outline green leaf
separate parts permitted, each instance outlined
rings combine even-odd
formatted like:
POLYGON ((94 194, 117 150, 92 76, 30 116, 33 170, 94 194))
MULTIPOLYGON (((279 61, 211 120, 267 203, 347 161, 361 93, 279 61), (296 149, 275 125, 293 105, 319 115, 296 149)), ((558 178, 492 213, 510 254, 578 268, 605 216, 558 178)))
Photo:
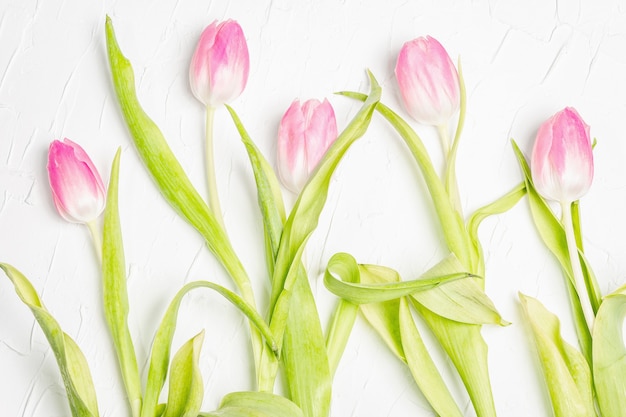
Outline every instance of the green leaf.
POLYGON ((104 219, 103 242, 103 293, 105 317, 112 337, 133 416, 139 416, 142 402, 141 385, 135 351, 127 321, 129 307, 126 283, 126 269, 118 206, 118 193, 120 150, 118 149, 113 164, 108 188, 107 201, 104 219))
POLYGON ((593 376, 598 403, 603 417, 616 417, 623 416, 626 409, 626 348, 624 340, 623 328, 626 317, 626 287, 623 287, 614 293, 605 297, 597 314, 593 330, 593 376))
POLYGON ((554 411, 556 417, 588 417, 596 415, 594 408, 591 373, 585 358, 582 354, 562 339, 560 335, 560 326, 558 318, 547 310, 538 300, 520 293, 520 300, 531 329, 548 388, 554 411))
POLYGON ((168 398, 163 417, 197 417, 202 404, 204 394, 202 377, 199 368, 198 364, 201 347, 204 339, 204 331, 202 331, 183 345, 173 358, 170 373, 170 378, 168 398))
POLYGON ((261 211, 266 239, 267 246, 266 248, 267 262, 271 276, 274 271, 274 263, 277 255, 284 223, 286 219, 285 211, 279 182, 271 166, 264 157, 249 135, 235 111, 230 106, 226 106, 239 133, 248 155, 254 174, 257 191, 258 204, 261 211))
POLYGON ((304 417, 304 415, 297 405, 285 398, 271 393, 263 392, 236 392, 226 395, 223 399, 219 409, 213 412, 203 412, 199 413, 199 417, 304 417))
POLYGON ((141 417, 152 417, 156 415, 159 396, 164 384, 169 363, 171 345, 176 325, 179 307, 183 297, 191 290, 202 287, 212 289, 223 296, 245 314, 266 338, 267 342, 273 351, 277 351, 277 346, 267 325, 259 314, 243 298, 223 287, 208 281, 196 281, 187 284, 179 291, 171 302, 162 320, 153 342, 143 407, 141 417))
POLYGON ((415 324, 406 298, 401 298, 399 302, 399 329, 407 363, 414 379, 422 392, 437 414, 442 416, 459 417, 463 416, 434 363, 432 360, 415 324))
MULTIPOLYGON (((362 304, 360 310, 366 319, 383 339, 394 354, 407 364, 419 388, 438 415, 454 417, 455 416, 461 417, 462 414, 433 361, 426 347, 416 326, 408 304, 407 297, 380 303, 362 304)), ((361 283, 379 283, 400 281, 400 276, 388 268, 370 265, 359 265, 361 283), (390 273, 383 273, 386 269, 390 273)))
POLYGON ((317 309, 304 268, 301 268, 302 273, 297 279, 293 288, 291 309, 287 319, 287 325, 283 342, 282 356, 287 384, 291 400, 300 407, 305 417, 325 417, 329 415, 330 411, 332 388, 332 378, 327 351, 317 309))
POLYGON ((20 298, 30 309, 46 337, 55 355, 65 387, 71 412, 73 417, 99 417, 96 395, 88 364, 80 349, 68 334, 63 332, 59 324, 45 308, 36 291, 32 285, 22 273, 9 264, 0 263, 0 267, 12 282, 16 292, 20 298))
MULTIPOLYGON (((459 273, 458 272, 437 276, 425 274, 421 277, 415 280, 407 281, 403 281, 391 279, 384 279, 385 283, 375 284, 367 284, 355 282, 347 282, 335 277, 345 276, 346 261, 346 257, 350 255, 340 253, 334 255, 329 261, 324 278, 324 282, 326 286, 332 293, 353 303, 358 304, 363 304, 387 301, 406 296, 418 291, 423 291, 451 281, 470 277, 471 275, 463 272, 459 273)), ((396 274, 398 273, 388 268, 377 270, 378 274, 396 274)))
MULTIPOLYGON (((414 293, 410 296, 422 305, 438 315, 456 321, 471 324, 489 324, 508 325, 509 323, 503 320, 491 300, 482 289, 482 279, 473 278, 453 281, 424 291, 414 293)), ((424 274, 428 276, 443 276, 463 272, 463 267, 454 255, 449 255, 424 274)))
MULTIPOLYGON (((524 175, 530 210, 537 230, 544 243, 557 259, 565 275, 570 302, 574 316, 574 323, 577 333, 578 340, 582 350, 589 363, 591 363, 591 348, 592 340, 577 293, 574 286, 573 274, 569 258, 565 232, 561 223, 556 217, 545 201, 538 193, 533 185, 531 172, 524 156, 516 143, 512 141, 513 148, 524 175)), ((583 254, 579 250, 585 281, 589 283, 591 270, 583 254)))
MULTIPOLYGON (((301 409, 306 417, 325 417, 329 414, 332 385, 332 379, 322 330, 317 309, 304 267, 300 264, 297 277, 292 289, 291 303, 299 308, 289 309, 282 347, 282 359, 285 369, 286 382, 290 397, 301 409)), ((270 275, 274 273, 274 263, 277 255, 285 217, 285 212, 279 183, 273 170, 251 139, 234 110, 227 106, 246 148, 254 173, 259 205, 263 219, 266 239, 266 254, 270 275)), ((271 390, 277 370, 277 358, 264 347, 261 363, 259 370, 259 385, 261 389, 271 390)))
MULTIPOLYGON (((225 232, 207 205, 194 187, 171 150, 158 126, 153 122, 140 105, 136 93, 133 68, 127 58, 122 54, 116 39, 111 19, 107 15, 106 24, 106 37, 109 62, 116 94, 125 120, 139 155, 163 196, 179 215, 191 224, 205 239, 209 248, 222 264, 237 286, 245 300, 252 306, 256 305, 250 281, 225 232)), ((252 345, 256 363, 262 347, 262 340, 251 324, 252 345)))

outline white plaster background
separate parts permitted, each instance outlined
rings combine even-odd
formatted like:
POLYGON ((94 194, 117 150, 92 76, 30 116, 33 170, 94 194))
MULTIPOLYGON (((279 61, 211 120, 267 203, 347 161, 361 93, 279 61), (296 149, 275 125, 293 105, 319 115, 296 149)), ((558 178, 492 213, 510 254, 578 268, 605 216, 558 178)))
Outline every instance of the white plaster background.
MULTIPOLYGON (((129 416, 102 314, 98 266, 86 228, 64 222, 54 211, 45 168, 48 143, 64 136, 83 145, 106 179, 115 149, 122 147, 120 206, 129 276, 130 322, 143 375, 152 336, 169 299, 188 280, 207 279, 231 285, 196 233, 165 204, 136 157, 114 97, 105 54, 104 15, 112 16, 122 49, 134 65, 140 101, 161 129, 197 187, 204 192, 202 152, 203 108, 189 92, 187 75, 189 59, 199 34, 214 19, 236 18, 245 30, 251 57, 250 79, 244 94, 233 103, 249 131, 270 162, 274 162, 276 129, 281 115, 294 98, 328 97, 335 107, 341 129, 358 108, 354 102, 331 94, 344 89, 367 91, 366 67, 372 70, 383 86, 383 100, 404 115, 392 69, 403 42, 427 33, 439 39, 453 57, 461 55, 468 94, 467 122, 459 152, 458 171, 462 201, 468 213, 502 195, 522 180, 509 141, 514 137, 527 154, 539 124, 564 106, 576 106, 597 139, 595 183, 581 204, 587 252, 605 294, 625 281, 626 151, 624 125, 626 114, 626 1, 330 1, 158 1, 0 0, 0 261, 12 263, 32 280, 50 311, 82 348, 92 368, 102 416, 129 416)), ((424 194, 425 188, 405 147, 382 118, 375 117, 367 134, 350 149, 332 180, 328 202, 304 256, 325 324, 334 301, 319 277, 329 257, 337 251, 351 252, 359 262, 384 264, 396 269, 409 280, 446 255, 433 212, 424 194)), ((485 221, 481 231, 487 266, 486 290, 511 326, 505 328, 485 327, 483 333, 490 347, 490 371, 499 416, 551 416, 548 401, 517 302, 518 291, 537 297, 562 318, 564 336, 575 344, 561 273, 536 236, 524 199, 511 212, 485 221)), ((0 406, 5 416, 68 416, 69 410, 54 357, 29 311, 19 301, 8 280, 0 276, 0 406)), ((358 321, 334 381, 333 417, 432 416, 406 369, 391 355, 363 321, 358 321)), ((203 409, 215 409, 224 393, 252 388, 247 326, 241 316, 215 294, 198 292, 183 301, 175 347, 203 328, 208 331, 201 359, 207 392, 203 409)), ((256 286, 259 303, 264 306, 267 294, 261 230, 252 180, 244 150, 225 110, 217 113, 217 174, 226 222, 232 240, 256 286)), ((449 365, 432 349, 467 416, 474 414, 449 365)), ((431 128, 418 128, 436 161, 440 161, 438 143, 431 128)))

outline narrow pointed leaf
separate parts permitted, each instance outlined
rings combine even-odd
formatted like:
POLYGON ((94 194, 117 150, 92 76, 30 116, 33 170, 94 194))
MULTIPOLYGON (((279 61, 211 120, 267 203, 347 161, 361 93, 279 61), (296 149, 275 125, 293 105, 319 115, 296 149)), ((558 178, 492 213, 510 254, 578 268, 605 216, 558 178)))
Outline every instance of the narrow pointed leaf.
POLYGON ((462 417, 462 414, 439 372, 431 358, 415 324, 406 298, 399 299, 399 325, 401 338, 406 358, 405 358, 414 379, 422 392, 437 414, 441 416, 462 417))
POLYGON ((118 193, 120 150, 118 150, 113 163, 108 189, 107 202, 105 212, 103 236, 103 296, 105 317, 112 337, 133 416, 139 416, 142 398, 141 385, 135 351, 127 322, 129 307, 126 283, 126 269, 118 206, 118 193))
POLYGON ((593 373, 595 388, 600 409, 603 417, 616 417, 623 416, 626 409, 626 348, 623 331, 626 318, 626 286, 616 292, 604 298, 594 322, 593 337, 593 373))
POLYGON ((95 390, 87 361, 79 348, 69 335, 63 332, 59 324, 45 308, 36 291, 32 285, 22 273, 10 265, 0 262, 0 267, 12 282, 16 292, 20 298, 30 309, 46 337, 53 351, 62 376, 68 398, 70 409, 73 417, 99 417, 95 390))
POLYGON ((183 345, 173 358, 170 373, 170 380, 167 404, 162 417, 196 417, 201 407, 204 394, 203 382, 198 363, 201 348, 204 337, 204 330, 183 345))
POLYGON ((560 324, 558 318, 550 312, 536 299, 520 294, 520 299, 535 342, 549 392, 554 411, 556 417, 588 417, 595 416, 592 388, 591 372, 584 356, 573 347, 565 342, 560 335, 560 324))

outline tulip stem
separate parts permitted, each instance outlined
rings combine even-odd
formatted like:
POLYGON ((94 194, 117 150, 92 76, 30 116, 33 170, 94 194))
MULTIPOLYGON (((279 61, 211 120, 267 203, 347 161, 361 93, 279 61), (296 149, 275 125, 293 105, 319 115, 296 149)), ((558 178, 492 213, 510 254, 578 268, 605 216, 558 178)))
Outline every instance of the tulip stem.
POLYGON ((562 214, 562 221, 565 231, 566 238, 574 282, 574 286, 578 295, 581 306, 589 331, 592 333, 595 316, 592 307, 582 271, 582 267, 578 253, 578 248, 574 231, 571 210, 571 203, 567 202, 561 202, 562 214))
POLYGON ((442 148, 444 156, 444 160, 448 160, 448 155, 450 151, 450 142, 448 128, 446 124, 442 124, 442 125, 437 126, 437 128, 442 148))
POLYGON ((218 195, 218 190, 215 172, 214 145, 213 142, 213 126, 214 116, 216 108, 212 106, 207 106, 206 111, 205 138, 205 160, 206 174, 209 197, 209 206, 217 220, 224 230, 225 230, 221 208, 218 195))
POLYGON ((98 257, 98 259, 102 264, 102 237, 97 223, 97 219, 92 220, 92 221, 85 223, 91 235, 93 244, 94 244, 94 248, 98 257))

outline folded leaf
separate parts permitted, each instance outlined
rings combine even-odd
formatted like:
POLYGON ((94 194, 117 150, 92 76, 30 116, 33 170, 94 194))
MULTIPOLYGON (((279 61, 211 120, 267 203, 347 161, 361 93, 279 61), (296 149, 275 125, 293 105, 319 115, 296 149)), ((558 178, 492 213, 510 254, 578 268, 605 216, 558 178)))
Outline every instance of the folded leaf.
POLYGON ((170 373, 170 378, 168 398, 163 417, 196 417, 201 407, 204 395, 203 382, 198 363, 201 348, 204 337, 204 330, 183 345, 173 358, 170 373))
MULTIPOLYGON (((324 278, 324 282, 329 291, 342 298, 356 304, 363 304, 387 301, 410 295, 418 291, 423 291, 456 280, 467 278, 472 275, 464 272, 458 272, 446 274, 439 276, 425 275, 415 280, 407 281, 402 281, 394 279, 383 279, 384 283, 370 284, 342 281, 341 277, 346 275, 345 271, 347 259, 350 255, 339 253, 334 255, 329 261, 324 278)), ((386 274, 397 275, 397 272, 387 268, 380 268, 376 272, 386 274)), ((367 272, 367 267, 363 269, 367 272)))
POLYGON ((80 349, 72 339, 67 334, 63 332, 59 324, 45 308, 33 286, 23 274, 9 264, 0 263, 0 267, 12 282, 19 297, 30 309, 46 337, 55 355, 65 387, 71 412, 73 417, 99 417, 95 390, 88 364, 80 349))
POLYGON ((547 310, 539 301, 531 297, 520 294, 520 299, 533 336, 556 417, 590 417, 596 415, 594 407, 591 373, 588 365, 583 355, 573 347, 565 342, 560 335, 560 324, 558 318, 547 310))
POLYGON ((593 375, 598 404, 603 417, 623 417, 626 409, 626 348, 623 331, 626 318, 626 287, 623 287, 614 293, 604 298, 594 322, 593 335, 593 375))
MULTIPOLYGON (((416 301, 436 314, 454 321, 471 324, 491 324, 508 325, 509 323, 503 320, 490 298, 483 291, 482 279, 478 278, 451 281, 433 288, 411 294, 416 301)), ((426 272, 422 277, 435 276, 443 276, 465 271, 463 267, 454 255, 450 255, 426 272)))

